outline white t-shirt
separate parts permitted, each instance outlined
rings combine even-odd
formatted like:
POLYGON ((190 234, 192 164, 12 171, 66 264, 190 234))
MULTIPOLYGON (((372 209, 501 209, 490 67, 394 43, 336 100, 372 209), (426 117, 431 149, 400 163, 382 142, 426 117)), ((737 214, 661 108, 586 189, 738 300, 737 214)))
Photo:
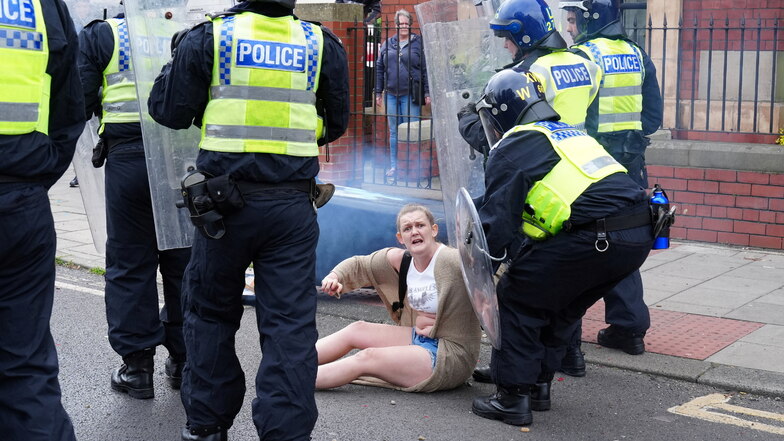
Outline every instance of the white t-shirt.
POLYGON ((434 314, 437 313, 438 303, 438 294, 434 274, 434 269, 437 258, 444 245, 440 245, 434 254, 427 268, 421 272, 418 271, 413 263, 410 266, 406 277, 407 285, 407 295, 410 306, 415 310, 434 314))

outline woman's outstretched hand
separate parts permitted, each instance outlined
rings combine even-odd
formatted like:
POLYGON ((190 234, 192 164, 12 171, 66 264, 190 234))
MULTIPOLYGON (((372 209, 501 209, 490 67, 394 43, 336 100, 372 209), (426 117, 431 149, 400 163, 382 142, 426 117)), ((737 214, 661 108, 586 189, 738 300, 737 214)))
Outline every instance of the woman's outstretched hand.
POLYGON ((334 272, 330 272, 322 281, 321 290, 331 296, 339 298, 343 288, 343 286, 338 280, 337 276, 334 272))

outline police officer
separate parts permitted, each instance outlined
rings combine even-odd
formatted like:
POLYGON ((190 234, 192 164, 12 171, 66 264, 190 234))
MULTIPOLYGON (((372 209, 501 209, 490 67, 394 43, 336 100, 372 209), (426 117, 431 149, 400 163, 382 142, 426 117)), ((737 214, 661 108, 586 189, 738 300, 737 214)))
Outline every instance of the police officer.
MULTIPOLYGON (((546 100, 560 115, 561 121, 579 128, 584 128, 587 111, 597 94, 602 78, 601 71, 595 63, 566 50, 567 45, 557 30, 551 10, 543 0, 508 0, 501 5, 489 25, 496 35, 505 39, 505 46, 514 56, 514 62, 505 68, 515 65, 534 74, 543 87, 546 100)), ((473 103, 469 103, 458 115, 461 134, 470 145, 487 156, 489 147, 473 103)), ((585 376, 585 363, 579 345, 568 350, 562 368, 565 374, 577 376, 585 376)), ((480 382, 491 382, 489 367, 480 367, 475 370, 473 377, 480 382)))
MULTIPOLYGON (((551 11, 544 0, 508 0, 501 4, 495 16, 490 22, 490 27, 496 36, 504 39, 504 46, 513 56, 513 62, 503 69, 517 65, 535 74, 544 88, 547 101, 559 112, 563 121, 579 128, 584 127, 587 109, 596 96, 601 79, 601 72, 596 64, 567 51, 567 45, 556 29, 556 24, 551 11)), ((460 134, 472 147, 486 155, 489 150, 475 107, 475 103, 469 103, 458 114, 460 134)))
POLYGON ((316 309, 315 252, 319 232, 310 188, 319 170, 318 145, 341 137, 348 124, 348 70, 346 54, 339 39, 321 25, 293 17, 294 0, 261 0, 244 2, 196 26, 180 38, 172 58, 155 81, 147 106, 155 121, 175 129, 202 126, 197 165, 200 172, 214 177, 207 181, 210 201, 231 193, 231 208, 219 208, 222 236, 198 230, 184 283, 185 339, 189 357, 183 376, 182 399, 188 417, 182 440, 223 440, 241 407, 245 391, 245 379, 234 348, 234 337, 243 314, 242 297, 245 270, 252 261, 255 273, 257 323, 263 356, 256 378, 256 397, 253 403, 253 418, 261 440, 308 440, 317 418, 314 390, 317 367, 315 313, 316 309), (321 115, 327 117, 324 130, 321 115))
POLYGON ((532 423, 532 410, 548 410, 550 406, 550 385, 563 357, 573 325, 596 300, 644 262, 654 241, 646 192, 636 184, 593 138, 572 126, 557 121, 560 117, 545 100, 543 88, 531 72, 518 69, 502 71, 491 78, 477 107, 492 149, 488 160, 485 178, 486 190, 478 210, 486 234, 490 254, 496 256, 507 254, 513 256, 508 269, 501 277, 497 286, 500 322, 501 350, 492 350, 491 375, 498 389, 495 395, 474 399, 473 412, 477 415, 515 425, 532 423), (513 250, 516 233, 521 230, 527 236, 523 246, 513 250))
MULTIPOLYGON (((575 41, 574 52, 597 63, 601 67, 603 79, 597 98, 589 107, 586 129, 615 159, 627 168, 630 177, 643 188, 648 188, 644 154, 649 142, 647 136, 655 132, 662 124, 663 106, 654 64, 644 50, 626 36, 620 20, 619 0, 581 0, 577 1, 561 1, 559 5, 565 11, 567 22, 565 27, 575 41)), ((605 294, 605 318, 610 326, 599 331, 597 339, 601 346, 620 349, 631 355, 641 354, 645 351, 644 336, 650 325, 649 310, 643 299, 643 285, 638 270, 605 294)), ((569 353, 579 352, 581 323, 575 328, 569 353)))
POLYGON ((101 124, 99 130, 104 146, 107 237, 106 252, 105 297, 109 344, 122 358, 124 363, 111 374, 111 388, 137 399, 154 398, 153 377, 155 348, 163 344, 168 352, 164 371, 170 386, 179 390, 186 353, 182 330, 181 292, 183 275, 190 255, 189 248, 158 251, 140 119, 126 19, 120 14, 114 18, 90 22, 79 34, 80 49, 79 66, 85 101, 84 116, 88 119, 98 114, 101 124), (159 310, 156 275, 159 265, 163 283, 164 307, 159 310))
POLYGON ((76 68, 78 48, 77 35, 66 5, 60 0, 0 0, 0 59, 4 60, 0 74, 0 229, 2 237, 0 241, 0 433, 5 441, 75 441, 72 423, 61 403, 57 355, 49 324, 54 298, 56 236, 47 191, 65 172, 73 156, 77 140, 84 128, 82 92, 76 68))

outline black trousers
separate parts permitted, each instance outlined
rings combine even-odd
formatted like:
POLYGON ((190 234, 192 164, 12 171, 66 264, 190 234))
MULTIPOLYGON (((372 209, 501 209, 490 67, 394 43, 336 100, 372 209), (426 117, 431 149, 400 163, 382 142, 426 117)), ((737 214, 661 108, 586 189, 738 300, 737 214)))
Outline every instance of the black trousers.
POLYGON ((246 268, 252 261, 255 275, 256 312, 262 358, 256 377, 256 397, 253 402, 253 419, 261 440, 308 440, 318 416, 314 395, 317 361, 315 344, 318 337, 316 326, 315 251, 319 235, 315 209, 306 193, 294 190, 278 189, 245 196, 246 206, 237 212, 224 217, 226 234, 218 241, 199 234, 195 236, 191 260, 186 271, 184 287, 185 339, 189 359, 183 373, 182 398, 190 427, 196 429, 229 428, 241 407, 245 391, 245 377, 235 350, 235 337, 244 311, 242 301, 246 268))
POLYGON ((106 273, 105 298, 109 341, 113 349, 121 356, 163 344, 172 356, 182 356, 185 352, 182 330, 181 288, 184 271, 190 256, 190 248, 159 251, 157 245, 150 190, 143 147, 141 141, 114 146, 109 153, 105 168, 106 209, 107 215, 106 273), (159 310, 158 289, 156 279, 159 266, 163 281, 164 306, 159 310))
POLYGON ((10 441, 74 441, 75 437, 71 421, 61 403, 61 392, 57 376, 59 368, 55 345, 50 332, 50 320, 54 297, 56 240, 53 220, 46 188, 42 186, 22 187, 0 193, 0 432, 2 439, 10 441))
POLYGON ((501 328, 501 349, 492 351, 491 369, 495 384, 520 385, 549 380, 553 372, 559 367, 575 325, 589 307, 631 273, 639 269, 650 251, 653 240, 651 226, 608 232, 609 247, 603 253, 597 250, 595 233, 587 231, 563 232, 548 240, 540 242, 527 242, 500 281, 497 287, 501 328))

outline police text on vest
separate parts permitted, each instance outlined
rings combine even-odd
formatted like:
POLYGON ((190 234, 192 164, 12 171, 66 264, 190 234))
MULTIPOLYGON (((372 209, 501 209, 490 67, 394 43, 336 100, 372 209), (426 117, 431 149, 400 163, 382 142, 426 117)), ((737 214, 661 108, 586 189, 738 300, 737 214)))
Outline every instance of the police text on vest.
POLYGON ((584 64, 577 64, 573 65, 551 66, 551 74, 555 82, 556 87, 558 90, 581 86, 587 86, 591 84, 591 78, 589 73, 584 64))
POLYGON ((641 72, 641 67, 639 58, 633 54, 620 54, 616 55, 608 55, 602 56, 602 61, 605 73, 609 74, 641 72))
POLYGON ((14 26, 34 30, 36 26, 34 5, 31 0, 0 0, 0 25, 14 26))
POLYGON ((306 60, 306 47, 304 46, 277 42, 240 39, 237 46, 236 61, 236 65, 240 67, 270 69, 297 72, 304 72, 306 60))

